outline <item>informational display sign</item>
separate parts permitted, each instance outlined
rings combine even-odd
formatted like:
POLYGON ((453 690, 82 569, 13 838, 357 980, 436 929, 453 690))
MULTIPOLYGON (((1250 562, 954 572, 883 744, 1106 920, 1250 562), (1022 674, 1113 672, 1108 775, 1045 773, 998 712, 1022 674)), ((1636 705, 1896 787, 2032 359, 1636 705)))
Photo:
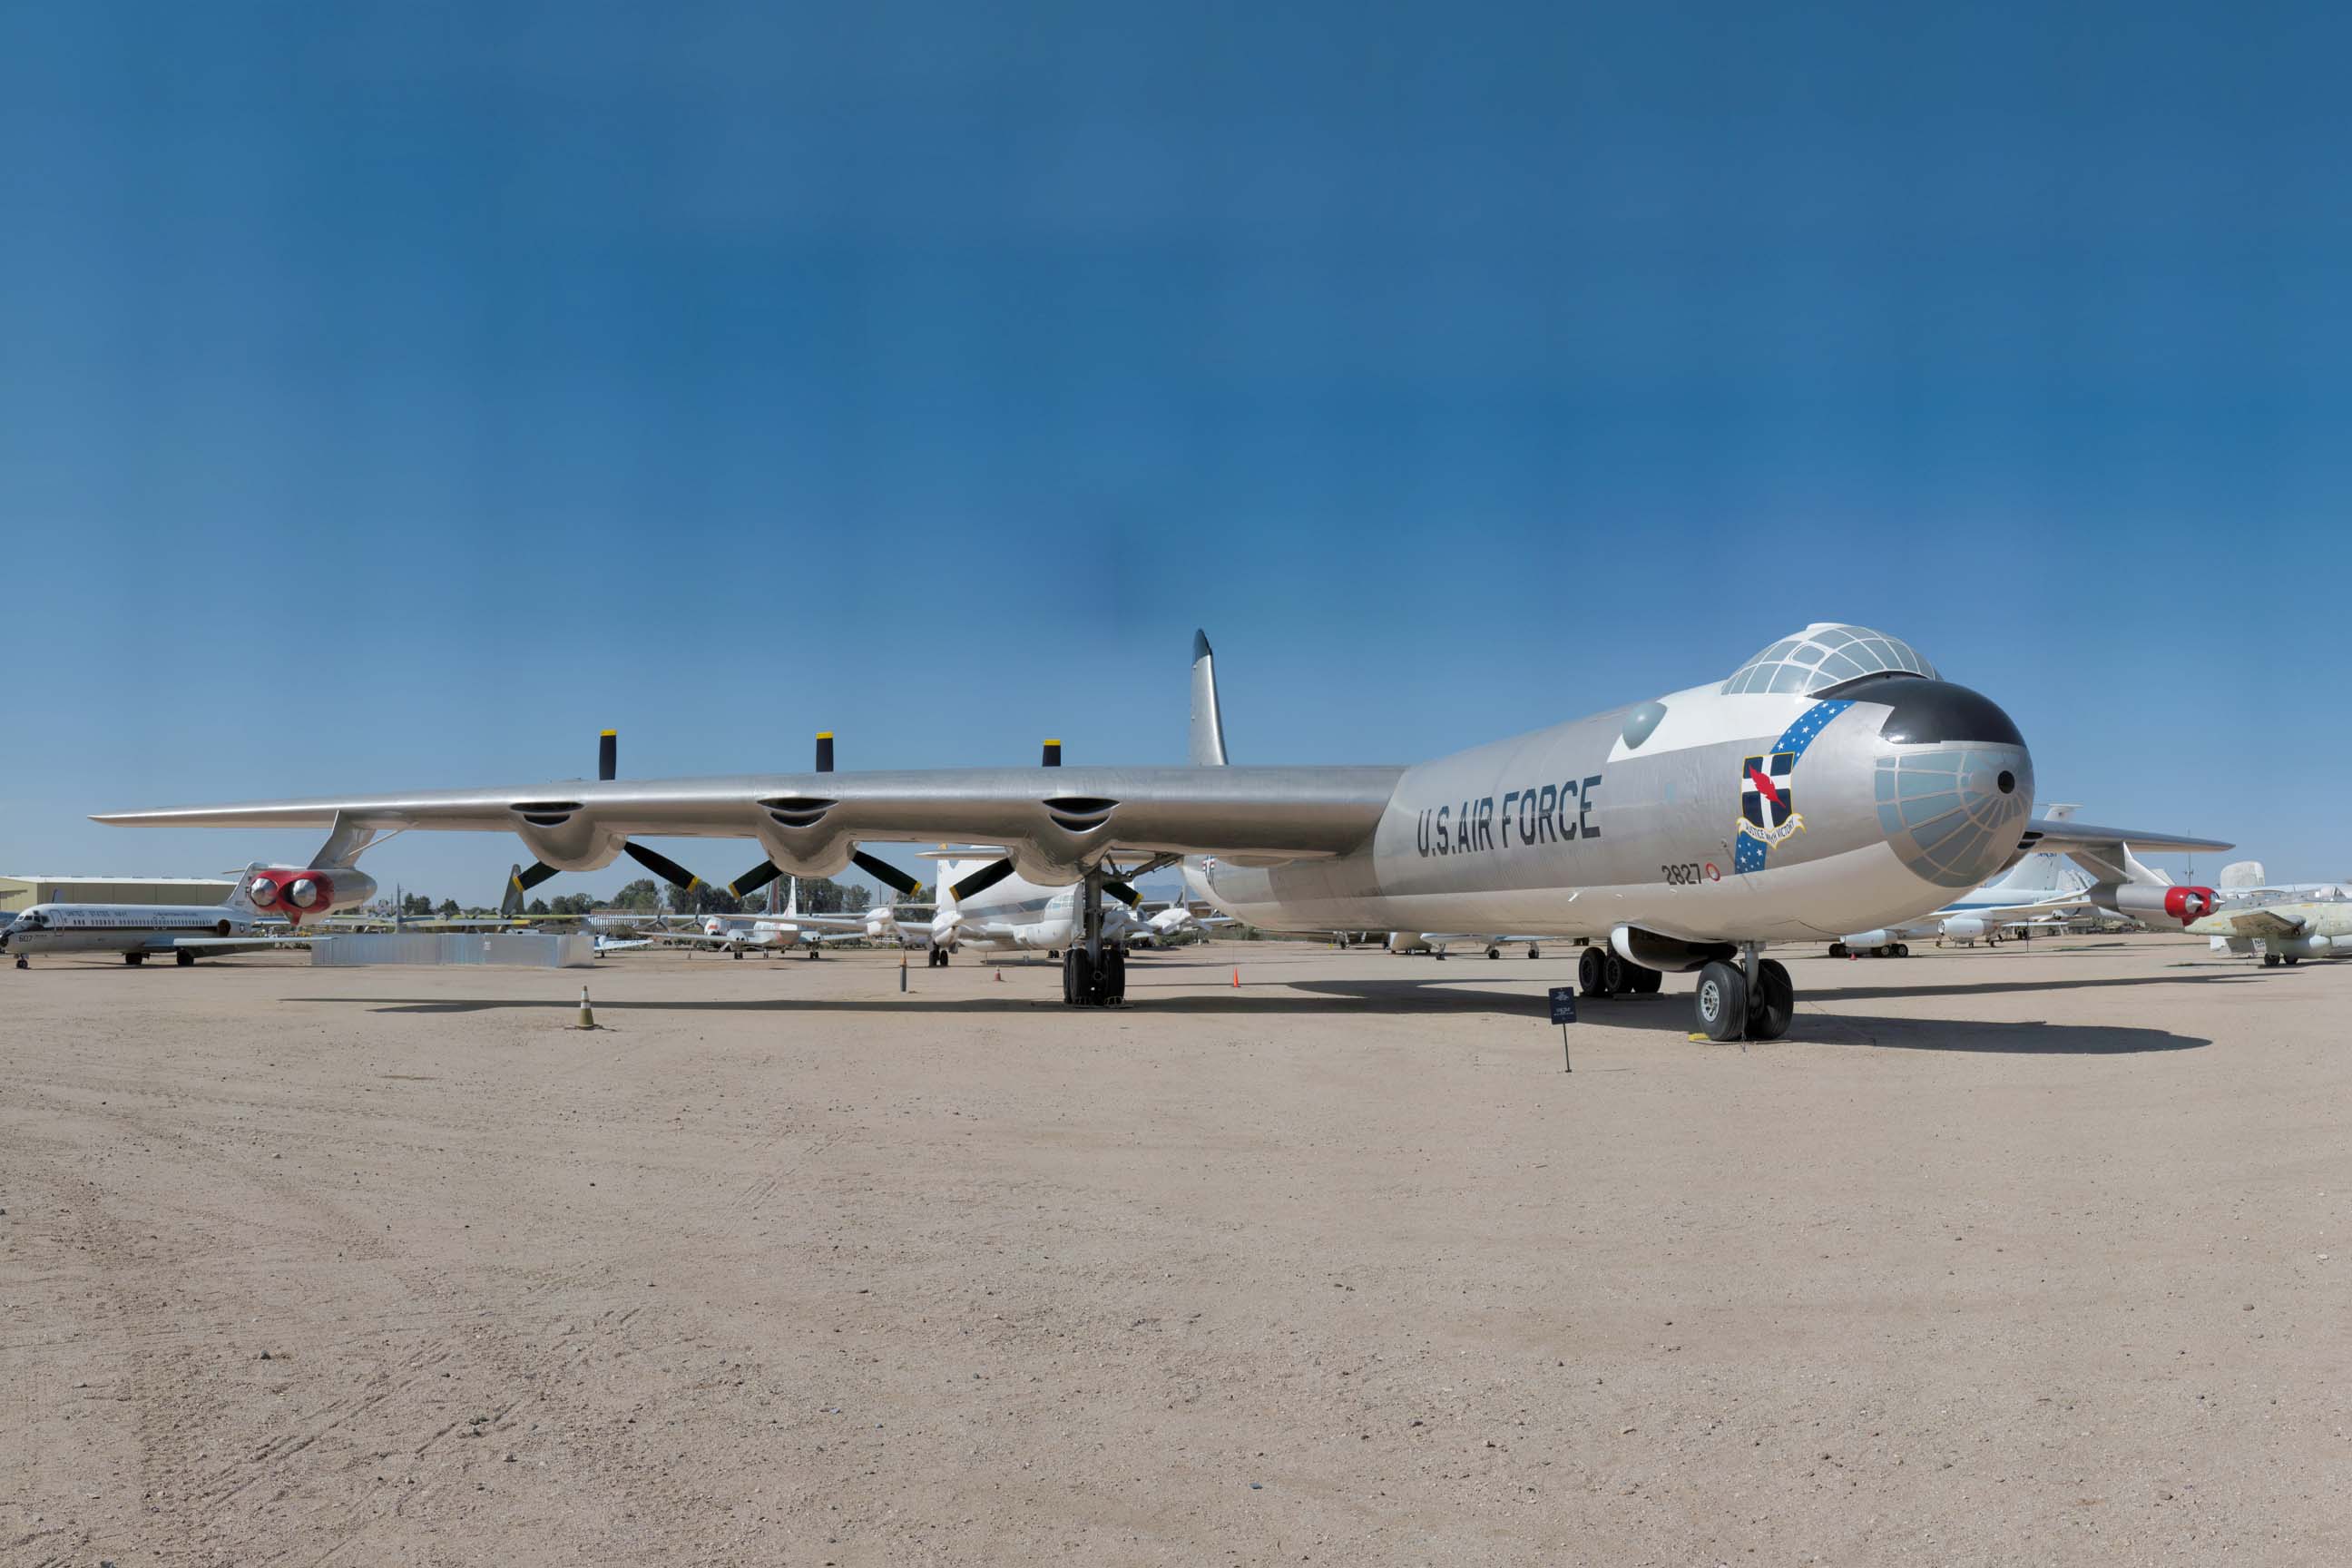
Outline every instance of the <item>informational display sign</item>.
POLYGON ((1551 1023, 1562 1025, 1577 1022, 1574 986, 1551 987, 1549 992, 1551 1023))

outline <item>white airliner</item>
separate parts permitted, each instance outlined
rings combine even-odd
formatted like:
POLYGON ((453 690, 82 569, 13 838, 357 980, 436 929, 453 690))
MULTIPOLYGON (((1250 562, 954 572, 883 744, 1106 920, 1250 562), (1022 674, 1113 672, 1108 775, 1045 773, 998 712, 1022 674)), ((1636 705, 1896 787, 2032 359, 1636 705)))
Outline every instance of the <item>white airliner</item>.
POLYGON ((226 900, 219 904, 180 906, 138 904, 45 903, 21 912, 0 934, 0 947, 15 954, 15 968, 25 969, 32 953, 113 952, 135 967, 151 956, 172 956, 180 966, 190 966, 199 958, 310 943, 293 931, 302 915, 363 900, 375 890, 372 879, 343 868, 333 874, 343 880, 331 887, 325 873, 310 869, 273 868, 257 862, 246 868, 226 900))

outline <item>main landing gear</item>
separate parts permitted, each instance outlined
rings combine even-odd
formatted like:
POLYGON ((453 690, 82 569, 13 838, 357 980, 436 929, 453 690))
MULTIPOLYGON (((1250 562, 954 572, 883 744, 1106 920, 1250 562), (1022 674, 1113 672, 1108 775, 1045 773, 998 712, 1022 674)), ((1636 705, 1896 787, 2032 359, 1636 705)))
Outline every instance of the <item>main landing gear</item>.
POLYGON ((935 946, 929 950, 927 956, 927 967, 949 967, 952 951, 943 947, 935 946))
POLYGON ((1108 876, 1099 866, 1087 869, 1081 883, 1076 922, 1070 944, 1062 954, 1064 1002, 1074 1006, 1108 1006, 1123 1003, 1126 973, 1126 953, 1122 944, 1104 940, 1103 889, 1108 876))
POLYGON ((1776 961, 1759 958, 1756 943, 1745 944, 1745 966, 1721 961, 1709 962, 1702 968, 1694 1001, 1699 1027, 1711 1040, 1725 1042, 1746 1039, 1769 1040, 1783 1037, 1793 1020, 1794 1000, 1793 984, 1784 966, 1776 961))
POLYGON ((133 951, 123 953, 124 963, 131 966, 138 966, 142 965, 146 955, 143 952, 133 951))
POLYGON ((1612 950, 1588 946, 1579 956, 1577 990, 1580 996, 1606 997, 1617 994, 1654 994, 1660 990, 1664 975, 1658 971, 1626 962, 1612 950))

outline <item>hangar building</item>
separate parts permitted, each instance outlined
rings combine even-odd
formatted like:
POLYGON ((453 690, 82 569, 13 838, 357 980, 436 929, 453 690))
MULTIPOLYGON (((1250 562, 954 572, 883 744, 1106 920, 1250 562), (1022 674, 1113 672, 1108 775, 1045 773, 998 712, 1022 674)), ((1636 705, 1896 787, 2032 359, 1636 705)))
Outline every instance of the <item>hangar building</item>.
POLYGON ((236 885, 236 879, 195 879, 27 875, 0 877, 0 912, 16 912, 44 902, 85 902, 163 905, 207 905, 224 902, 236 885))

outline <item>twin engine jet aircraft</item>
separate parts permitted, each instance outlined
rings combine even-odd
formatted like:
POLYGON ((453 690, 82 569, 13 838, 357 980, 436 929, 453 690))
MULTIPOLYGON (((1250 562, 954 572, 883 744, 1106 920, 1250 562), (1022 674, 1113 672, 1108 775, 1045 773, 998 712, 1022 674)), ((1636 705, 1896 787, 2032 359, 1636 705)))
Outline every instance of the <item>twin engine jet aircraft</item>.
POLYGON ((128 965, 140 966, 149 956, 171 956, 184 968, 199 959, 307 943, 290 931, 304 916, 359 904, 373 894, 374 882, 356 871, 274 868, 257 862, 247 867, 223 904, 168 906, 137 904, 47 903, 22 911, 0 933, 0 949, 14 953, 15 968, 27 968, 30 954, 52 952, 114 952, 128 965))
POLYGON ((1822 942, 1918 918, 2036 850, 2064 851, 2098 878, 2092 901, 2145 918, 2167 914, 2183 889, 2144 889, 2123 879, 2123 842, 2149 850, 2227 848, 2209 840, 2031 819, 2033 763, 2018 728, 1992 700, 1949 682, 1906 643, 1858 626, 1818 624, 1773 644, 1721 679, 1410 766, 1228 766, 1211 647, 1194 636, 1189 766, 983 768, 559 783, 144 810, 98 816, 118 826, 331 828, 340 835, 412 828, 515 833, 543 866, 569 871, 604 868, 637 835, 756 838, 773 869, 809 877, 838 874, 875 841, 981 841, 1003 845, 1002 858, 952 885, 960 900, 1006 876, 1077 889, 1076 932, 1064 957, 1066 999, 1081 1005, 1119 1001, 1102 905, 1114 856, 1130 877, 1208 857, 1201 887, 1223 913, 1270 930, 1507 931, 1590 942, 1580 971, 1591 993, 1647 989, 1650 973, 1696 971, 1697 1021, 1712 1039, 1779 1037, 1793 1018, 1795 991, 1784 966, 1760 954, 1769 942, 1822 942))

